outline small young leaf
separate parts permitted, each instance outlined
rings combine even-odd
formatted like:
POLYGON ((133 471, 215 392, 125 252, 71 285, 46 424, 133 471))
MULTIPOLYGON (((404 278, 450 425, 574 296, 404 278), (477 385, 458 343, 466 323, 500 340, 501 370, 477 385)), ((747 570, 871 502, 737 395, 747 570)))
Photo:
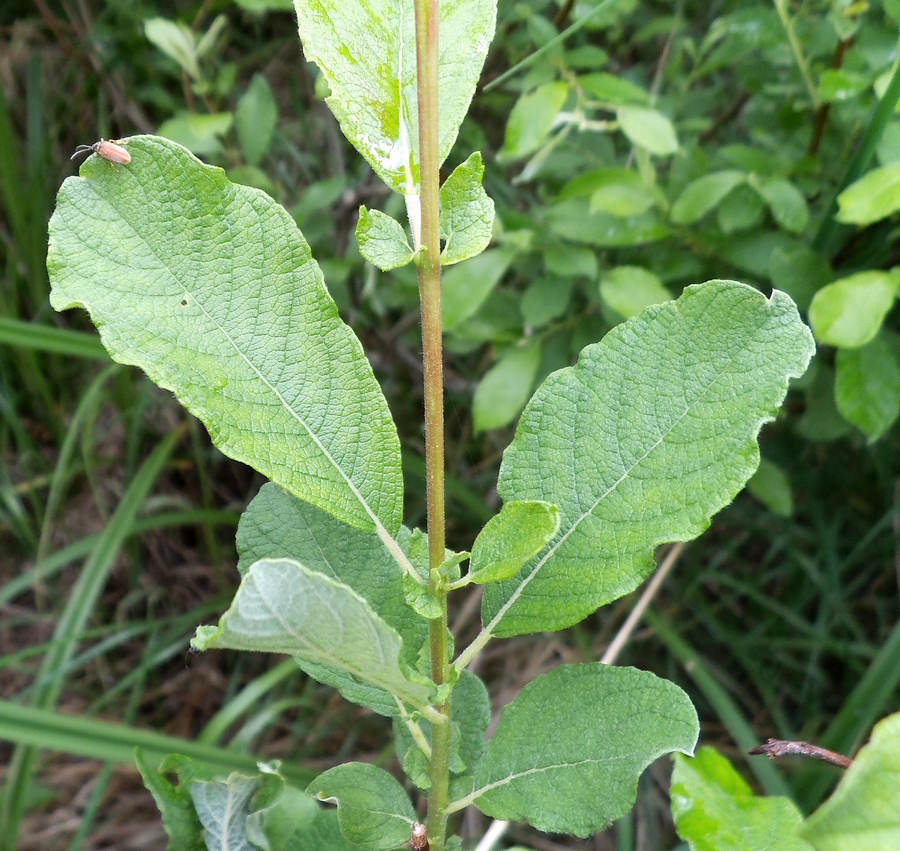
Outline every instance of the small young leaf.
POLYGON ((381 211, 377 210, 370 211, 363 205, 360 209, 356 233, 360 251, 363 257, 382 271, 386 271, 406 265, 413 259, 414 253, 408 243, 406 234, 399 222, 381 211))
POLYGON ((646 307, 671 300, 671 295, 657 275, 641 267, 633 266, 620 266, 602 274, 600 285, 600 294, 603 302, 620 316, 627 319, 637 314, 646 307))
POLYGON ((897 805, 900 794, 900 714, 893 714, 875 725, 870 741, 859 753, 830 798, 807 819, 799 833, 820 851, 896 851, 900 846, 900 810, 897 805))
MULTIPOLYGON (((331 91, 328 102, 345 135, 389 187, 405 195, 418 195, 419 170, 414 0, 371 0, 365 3, 344 3, 339 0, 295 0, 299 31, 306 57, 319 66, 331 91)), ((497 0, 442 0, 439 13, 440 51, 437 73, 441 86, 439 125, 439 162, 443 162, 455 141, 459 127, 468 110, 494 30, 497 0)))
POLYGON ((672 221, 679 224, 690 224, 700 219, 718 205, 733 190, 747 179, 744 172, 730 170, 710 173, 693 181, 687 185, 673 205, 671 211, 672 221))
POLYGON ((793 512, 793 500, 790 482, 780 467, 763 457, 757 470, 747 483, 747 488, 751 494, 770 509, 775 514, 782 517, 790 517, 793 512))
POLYGON ((260 778, 231 773, 227 779, 195 780, 187 785, 198 816, 204 828, 204 838, 208 848, 223 848, 229 851, 255 851, 255 847, 247 837, 247 820, 253 808, 252 801, 260 786, 260 778))
POLYGON ((420 708, 427 704, 432 690, 423 682, 410 680, 401 661, 402 638, 376 614, 368 603, 350 588, 291 559, 263 559, 253 564, 244 577, 230 608, 221 618, 217 627, 199 627, 191 645, 197 649, 226 648, 281 653, 293 656, 302 669, 315 678, 339 689, 349 699, 363 703, 381 714, 392 716, 400 711, 395 698, 420 708), (345 692, 348 679, 351 684, 364 683, 372 691, 366 700, 360 700, 357 691, 345 692))
POLYGON ((569 87, 567 83, 558 81, 545 84, 521 96, 512 109, 507 123, 503 145, 497 156, 498 161, 507 162, 523 158, 537 151, 546 140, 563 105, 568 97, 569 87))
POLYGON ((466 264, 447 271, 443 276, 442 287, 442 312, 444 331, 453 331, 476 313, 507 271, 516 253, 512 247, 505 246, 500 248, 491 249, 469 260, 466 264))
POLYGON ((258 164, 268 149, 277 121, 277 106, 273 92, 266 78, 260 74, 255 74, 245 94, 239 99, 235 112, 235 125, 246 162, 250 165, 258 164))
POLYGON ((758 191, 769 207, 775 220, 785 229, 794 233, 801 233, 805 228, 809 219, 809 210, 804 196, 794 184, 784 179, 772 178, 763 182, 759 187, 758 191))
POLYGON ((603 72, 598 72, 582 75, 577 78, 578 85, 589 95, 599 100, 606 107, 614 107, 634 105, 644 106, 649 104, 650 97, 646 90, 624 78, 603 72))
POLYGON ((507 425, 519 414, 531 394, 540 362, 540 345, 530 344, 523 347, 516 347, 501 358, 483 377, 476 390, 473 403, 475 433, 507 425))
POLYGON ((514 501, 504 505, 500 513, 490 520, 479 534, 473 545, 469 575, 475 583, 482 584, 512 576, 522 568, 524 564, 541 550, 557 532, 559 525, 559 512, 555 506, 545 502, 519 502, 514 501))
POLYGON ((445 243, 441 256, 442 265, 451 265, 478 255, 487 247, 491 240, 495 206, 482 187, 484 169, 481 153, 475 152, 452 172, 440 189, 441 210, 440 217, 441 233, 445 243))
MULTIPOLYGON (((325 513, 287 493, 275 485, 266 483, 242 515, 238 527, 236 543, 239 556, 238 569, 242 577, 254 562, 264 558, 293 558, 312 570, 323 574, 351 588, 369 603, 381 619, 403 638, 404 660, 410 665, 414 664, 420 648, 427 638, 427 625, 408 608, 403 599, 402 571, 377 534, 349 527, 325 513)), ((397 539, 399 547, 406 553, 409 544, 409 531, 403 527, 397 539)))
POLYGON ((186 149, 157 137, 124 139, 132 158, 128 166, 114 166, 98 157, 87 158, 79 176, 64 181, 50 225, 48 270, 52 284, 51 303, 57 311, 85 305, 100 330, 102 340, 116 361, 139 366, 161 387, 174 391, 185 406, 208 426, 213 442, 226 454, 251 465, 290 492, 354 526, 371 530, 381 524, 394 536, 401 526, 403 488, 398 437, 388 407, 357 337, 341 320, 303 237, 286 211, 260 191, 229 183, 220 169, 202 165, 186 149))
POLYGON ((672 683, 640 670, 593 664, 563 665, 526 685, 516 699, 503 710, 497 729, 476 772, 474 789, 467 799, 489 816, 509 820, 526 820, 541 831, 571 833, 582 838, 609 825, 633 806, 639 775, 658 757, 674 750, 691 754, 699 731, 697 716, 686 694, 672 683))
POLYGON ((663 156, 675 153, 679 147, 675 129, 670 120, 657 110, 640 107, 622 107, 617 110, 617 118, 623 132, 633 144, 653 154, 663 156))
POLYGON ((170 772, 176 772, 184 779, 191 779, 200 776, 207 780, 212 776, 209 770, 194 761, 175 753, 166 758, 157 770, 148 763, 140 749, 135 749, 135 762, 145 786, 150 792, 160 812, 164 828, 169 839, 168 851, 206 851, 206 845, 203 840, 202 827, 186 782, 173 783, 165 775, 170 772), (179 771, 183 766, 184 772, 179 771))
POLYGON ((729 502, 757 468, 759 457, 756 437, 763 423, 773 418, 787 390, 788 379, 803 374, 815 347, 790 298, 776 290, 769 300, 757 290, 737 282, 715 281, 687 288, 677 301, 652 307, 613 329, 600 343, 585 348, 576 366, 553 373, 536 392, 521 418, 514 441, 504 454, 498 489, 503 500, 544 500, 560 507, 561 529, 549 547, 514 577, 485 586, 482 620, 492 633, 503 636, 560 629, 580 621, 598 607, 633 590, 653 569, 652 551, 662 542, 693 539, 708 526, 710 516, 729 502))
POLYGON ((878 335, 867 345, 853 349, 839 349, 836 359, 835 396, 837 407, 842 416, 862 431, 871 442, 881 437, 900 415, 900 367, 895 356, 883 335, 878 335))
MULTIPOLYGON (((491 718, 490 699, 484 683, 468 670, 464 670, 453 690, 451 706, 451 722, 452 726, 450 770, 454 775, 472 772, 482 756, 485 748, 484 735, 491 718)), ((421 790, 430 788, 429 761, 414 739, 402 718, 394 717, 393 723, 396 752, 404 771, 421 790)), ((428 744, 432 742, 432 725, 425 717, 417 722, 428 744)), ((457 782, 454 777, 450 779, 452 783, 457 782)))
POLYGON ((144 33, 148 40, 164 53, 175 61, 183 71, 196 81, 201 77, 197 56, 195 37, 192 31, 183 24, 160 17, 144 20, 144 33))
POLYGON ((749 786, 724 757, 711 748, 703 747, 692 760, 676 754, 671 789, 672 810, 678 834, 689 843, 691 851, 815 851, 809 844, 797 836, 797 830, 802 823, 802 816, 792 801, 783 797, 756 797, 749 786))
POLYGON ((820 290, 813 299, 809 311, 809 320, 818 342, 848 349, 863 346, 875 337, 894 301, 900 281, 900 276, 888 272, 872 270, 858 273, 831 283, 820 290))
POLYGON ((365 851, 393 851, 408 842, 412 825, 416 820, 416 815, 408 796, 398 781, 386 771, 370 764, 355 762, 338 766, 325 772, 310 784, 306 791, 320 800, 336 803, 338 807, 338 819, 341 831, 346 839, 365 851))
POLYGON ((900 209, 900 163, 893 163, 872 170, 846 188, 838 197, 839 211, 835 217, 838 221, 849 224, 865 225, 887 217, 900 209))

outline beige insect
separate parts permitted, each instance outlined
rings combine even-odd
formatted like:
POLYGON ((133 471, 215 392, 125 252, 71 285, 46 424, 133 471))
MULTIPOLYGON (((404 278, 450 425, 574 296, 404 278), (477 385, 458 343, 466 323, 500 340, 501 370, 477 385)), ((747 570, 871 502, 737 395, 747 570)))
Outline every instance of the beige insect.
POLYGON ((97 154, 112 163, 125 165, 131 162, 131 156, 127 150, 122 146, 113 141, 101 139, 101 140, 90 145, 79 145, 70 159, 73 159, 81 153, 92 152, 97 154))

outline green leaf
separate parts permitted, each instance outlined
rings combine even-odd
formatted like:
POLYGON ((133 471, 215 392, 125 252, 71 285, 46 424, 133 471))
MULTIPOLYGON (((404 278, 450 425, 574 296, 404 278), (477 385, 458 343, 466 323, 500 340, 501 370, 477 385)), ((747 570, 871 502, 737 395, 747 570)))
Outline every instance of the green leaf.
POLYGON ((643 770, 658 757, 675 750, 691 754, 700 728, 690 699, 677 686, 646 672, 591 663, 578 665, 563 665, 526 685, 516 699, 504 708, 494 735, 476 773, 474 791, 467 797, 483 812, 495 818, 527 821, 542 831, 571 833, 582 838, 602 829, 633 807, 638 779, 643 770))
MULTIPOLYGON (((365 3, 345 3, 338 0, 295 0, 299 32, 306 58, 318 64, 331 91, 328 102, 345 135, 389 187, 407 196, 418 196, 419 172, 414 0, 371 0, 365 3)), ((439 162, 443 162, 455 141, 459 126, 467 113, 494 30, 497 0, 442 0, 439 13, 440 53, 437 74, 441 89, 438 138, 439 162)))
POLYGON ((675 153, 680 148, 674 127, 669 119, 657 110, 640 107, 620 107, 617 111, 617 117, 621 130, 633 144, 653 154, 663 156, 675 153))
POLYGON ((895 851, 900 845, 900 810, 897 805, 900 794, 900 714, 893 714, 875 725, 870 741, 858 754, 830 798, 808 818, 800 834, 812 843, 818 851, 895 851))
POLYGON ((368 603, 349 587, 290 559, 269 559, 259 560, 247 571, 228 611, 222 616, 217 627, 199 627, 191 645, 196 649, 225 648, 281 653, 293 656, 302 669, 315 678, 340 690, 348 699, 360 702, 357 688, 345 692, 345 685, 366 684, 372 693, 364 703, 381 714, 392 716, 400 711, 396 698, 418 708, 425 707, 432 691, 422 680, 414 682, 407 677, 408 667, 401 665, 402 638, 376 614, 368 603))
POLYGON ((758 192, 768 205, 776 222, 785 229, 794 233, 801 233, 809 222, 809 212, 805 197, 795 185, 785 179, 777 178, 772 178, 762 182, 758 188, 758 192))
POLYGON ((488 250, 471 259, 463 266, 459 266, 444 273, 442 283, 442 313, 444 330, 449 332, 454 330, 476 313, 507 271, 515 255, 515 250, 510 246, 488 250))
POLYGON ((791 800, 783 797, 756 797, 749 786, 725 758, 709 747, 703 747, 692 760, 676 754, 671 790, 672 811, 679 836, 687 841, 692 851, 814 851, 813 847, 797 836, 797 831, 802 823, 802 816, 791 800))
MULTIPOLYGON (((584 277, 592 280, 596 278, 598 271, 598 264, 595 250, 566 244, 555 243, 548 246, 544 254, 544 261, 547 272, 560 277, 584 277)), ((532 285, 544 279, 538 278, 532 285)))
POLYGON ((868 76, 843 69, 830 68, 823 71, 819 79, 818 92, 819 100, 824 103, 842 102, 857 96, 866 90, 871 84, 871 80, 868 76))
POLYGON ((321 809, 312 824, 305 825, 298 829, 284 847, 283 851, 343 851, 357 851, 358 846, 347 841, 341 833, 339 825, 338 812, 332 809, 321 809))
POLYGON ((151 136, 127 139, 132 163, 115 167, 98 157, 88 158, 79 177, 68 178, 62 186, 51 222, 47 265, 52 285, 51 303, 58 311, 81 305, 88 309, 113 359, 140 367, 161 387, 174 391, 181 402, 207 425, 214 443, 227 455, 252 466, 296 496, 359 528, 384 528, 392 536, 399 531, 403 509, 399 443, 387 404, 357 338, 340 318, 308 246, 287 212, 260 191, 229 183, 220 169, 204 166, 179 145, 151 136))
POLYGON ((601 211, 622 218, 641 215, 658 204, 658 190, 654 187, 648 187, 638 172, 628 169, 611 169, 608 179, 594 190, 590 199, 590 213, 601 211))
POLYGON ((235 112, 235 123, 238 136, 247 163, 252 165, 258 164, 268 149, 277 121, 277 106, 273 92, 265 77, 255 73, 245 94, 239 99, 235 112))
POLYGON ((809 311, 810 324, 818 341, 823 344, 846 348, 860 347, 871 341, 878 332, 896 296, 900 276, 884 271, 865 271, 838 280, 822 288, 813 298, 809 311))
POLYGON ((872 170, 846 188, 838 197, 839 211, 835 218, 842 223, 865 225, 890 216, 900 208, 900 163, 894 163, 872 170))
POLYGON ((844 418, 861 430, 871 442, 881 437, 900 415, 900 366, 884 335, 878 335, 867 345, 853 349, 839 349, 836 359, 835 398, 838 410, 844 418))
POLYGON ((742 171, 729 170, 710 173, 697 179, 688 184, 673 205, 671 211, 671 220, 678 224, 690 224, 698 220, 719 205, 728 194, 745 181, 746 177, 742 171))
POLYGON ((669 234, 670 230, 654 209, 635 216, 623 217, 601 211, 591 212, 589 198, 575 197, 561 201, 550 208, 547 214, 547 224, 551 231, 565 239, 601 247, 619 247, 640 245, 660 240, 669 234))
POLYGON ((356 229, 356 235, 362 257, 383 271, 387 271, 407 264, 413 259, 414 253, 408 243, 406 234, 402 226, 396 220, 379 210, 370 211, 363 205, 360 210, 358 223, 356 229))
POLYGON ((793 503, 792 492, 789 480, 781 468, 763 457, 757 470, 747 483, 747 488, 752 495, 766 506, 775 514, 782 517, 790 517, 793 513, 793 503))
POLYGON ((723 199, 716 212, 716 220, 720 229, 724 234, 728 235, 757 228, 762 222, 765 215, 765 205, 760 196, 747 185, 743 184, 738 186, 723 199))
POLYGON ((144 34, 151 43, 177 63, 181 69, 196 81, 202 77, 199 67, 194 33, 184 24, 159 17, 144 20, 144 34))
POLYGON ((176 772, 182 780, 199 776, 206 778, 211 776, 210 770, 193 760, 178 754, 169 755, 158 768, 154 769, 145 758, 140 749, 135 749, 135 762, 145 786, 150 792, 160 812, 164 828, 169 839, 168 851, 206 851, 206 845, 203 840, 202 825, 198 817, 186 782, 173 783, 164 775, 176 772))
POLYGON ((451 265, 478 255, 487 247, 491 240, 495 206, 482 187, 484 169, 481 153, 475 152, 453 171, 440 189, 441 210, 440 219, 441 233, 445 243, 441 256, 442 265, 451 265))
POLYGON ((507 123, 503 145, 497 156, 498 162, 508 162, 528 156, 539 149, 545 142, 563 105, 568 97, 569 87, 568 83, 556 81, 542 85, 533 90, 522 95, 514 105, 507 123))
POLYGON ((398 781, 386 771, 367 763, 354 762, 341 765, 327 771, 310 784, 306 791, 320 800, 336 803, 338 807, 338 819, 341 832, 347 840, 365 851, 392 851, 408 843, 412 826, 418 820, 408 796, 398 781))
MULTIPOLYGON (((465 783, 464 775, 474 769, 483 755, 485 747, 484 735, 491 718, 490 699, 484 683, 468 670, 464 670, 453 689, 451 705, 451 756, 450 760, 451 782, 456 788, 465 783)), ((416 742, 403 719, 395 716, 393 723, 396 753, 406 775, 422 790, 430 789, 429 759, 416 742)), ((418 724, 426 742, 431 745, 433 733, 431 723, 423 717, 418 724)))
POLYGON ((540 363, 541 348, 539 344, 531 344, 513 348, 489 369, 476 388, 473 404, 473 419, 476 433, 504 426, 513 421, 523 408, 531 393, 540 363))
POLYGON ((260 779, 232 773, 227 779, 197 780, 189 783, 188 787, 198 816, 204 828, 204 838, 208 848, 221 848, 230 851, 255 851, 256 847, 247 837, 247 820, 253 808, 253 799, 260 786, 260 779))
POLYGON ((633 590, 653 570, 653 550, 662 542, 691 540, 708 527, 710 516, 730 502, 758 466, 757 436, 762 424, 774 417, 786 392, 789 378, 803 374, 815 347, 790 298, 775 290, 770 300, 751 287, 727 280, 688 287, 677 301, 652 307, 615 328, 599 343, 584 349, 576 366, 553 373, 537 391, 522 416, 513 442, 503 456, 498 491, 503 500, 544 500, 560 508, 561 530, 548 548, 515 577, 485 586, 482 616, 487 629, 500 636, 561 629, 577 622, 601 606, 633 590))
MULTIPOLYGON (((557 278, 545 276, 534 279, 523 294, 519 306, 521 315, 526 328, 539 327, 564 314, 570 302, 573 286, 571 278, 557 278)), ((596 261, 592 252, 586 252, 593 260, 596 273, 596 261)))
POLYGON ((231 112, 204 115, 180 113, 165 121, 158 129, 158 136, 165 138, 184 146, 196 155, 211 156, 219 154, 223 149, 221 138, 230 132, 233 121, 231 112))
POLYGON ((556 533, 559 526, 559 513, 555 506, 545 502, 514 502, 506 503, 502 509, 481 531, 473 544, 469 575, 475 583, 482 584, 512 576, 520 570, 528 560, 541 551, 556 533))
POLYGON ((650 305, 663 303, 671 299, 671 294, 656 275, 641 267, 633 266, 619 266, 602 275, 600 285, 600 294, 604 303, 623 318, 629 318, 650 305))
POLYGON ((578 76, 577 83, 587 94, 600 101, 607 107, 614 107, 634 105, 644 106, 649 104, 650 97, 646 90, 624 78, 603 72, 597 72, 578 76))
MULTIPOLYGON (((293 558, 311 570, 325 575, 351 588, 369 603, 380 618, 402 637, 406 663, 413 665, 427 636, 427 625, 408 608, 403 599, 403 573, 376 533, 363 531, 348 526, 269 483, 264 485, 240 518, 236 542, 239 558, 238 569, 243 576, 252 564, 262 558, 293 558)), ((409 550, 409 531, 404 528, 398 537, 398 545, 405 553, 409 550)))

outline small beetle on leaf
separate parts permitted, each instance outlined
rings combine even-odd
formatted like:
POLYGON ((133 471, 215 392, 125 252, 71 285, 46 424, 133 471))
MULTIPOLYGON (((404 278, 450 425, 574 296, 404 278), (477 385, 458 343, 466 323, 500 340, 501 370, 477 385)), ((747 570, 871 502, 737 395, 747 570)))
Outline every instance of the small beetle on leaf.
POLYGON ((131 162, 131 156, 125 148, 113 141, 101 139, 101 140, 90 145, 79 145, 70 159, 73 159, 81 153, 90 152, 96 153, 103 158, 114 164, 120 164, 124 165, 131 162))

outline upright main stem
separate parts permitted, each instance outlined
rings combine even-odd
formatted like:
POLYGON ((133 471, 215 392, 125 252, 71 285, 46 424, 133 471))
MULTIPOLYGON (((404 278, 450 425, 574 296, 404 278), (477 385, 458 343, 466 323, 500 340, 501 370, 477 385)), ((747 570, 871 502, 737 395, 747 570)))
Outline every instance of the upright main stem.
MULTIPOLYGON (((429 589, 441 604, 441 617, 429 622, 432 678, 437 685, 446 684, 449 674, 447 595, 442 586, 439 570, 444 560, 445 544, 443 368, 442 363, 441 281, 439 226, 438 65, 438 0, 415 0, 418 118, 421 213, 421 250, 417 259, 423 346, 426 454, 427 521, 429 544, 429 589)), ((435 708, 444 716, 444 723, 433 724, 427 830, 431 851, 445 851, 449 776, 450 706, 448 700, 435 708)))

